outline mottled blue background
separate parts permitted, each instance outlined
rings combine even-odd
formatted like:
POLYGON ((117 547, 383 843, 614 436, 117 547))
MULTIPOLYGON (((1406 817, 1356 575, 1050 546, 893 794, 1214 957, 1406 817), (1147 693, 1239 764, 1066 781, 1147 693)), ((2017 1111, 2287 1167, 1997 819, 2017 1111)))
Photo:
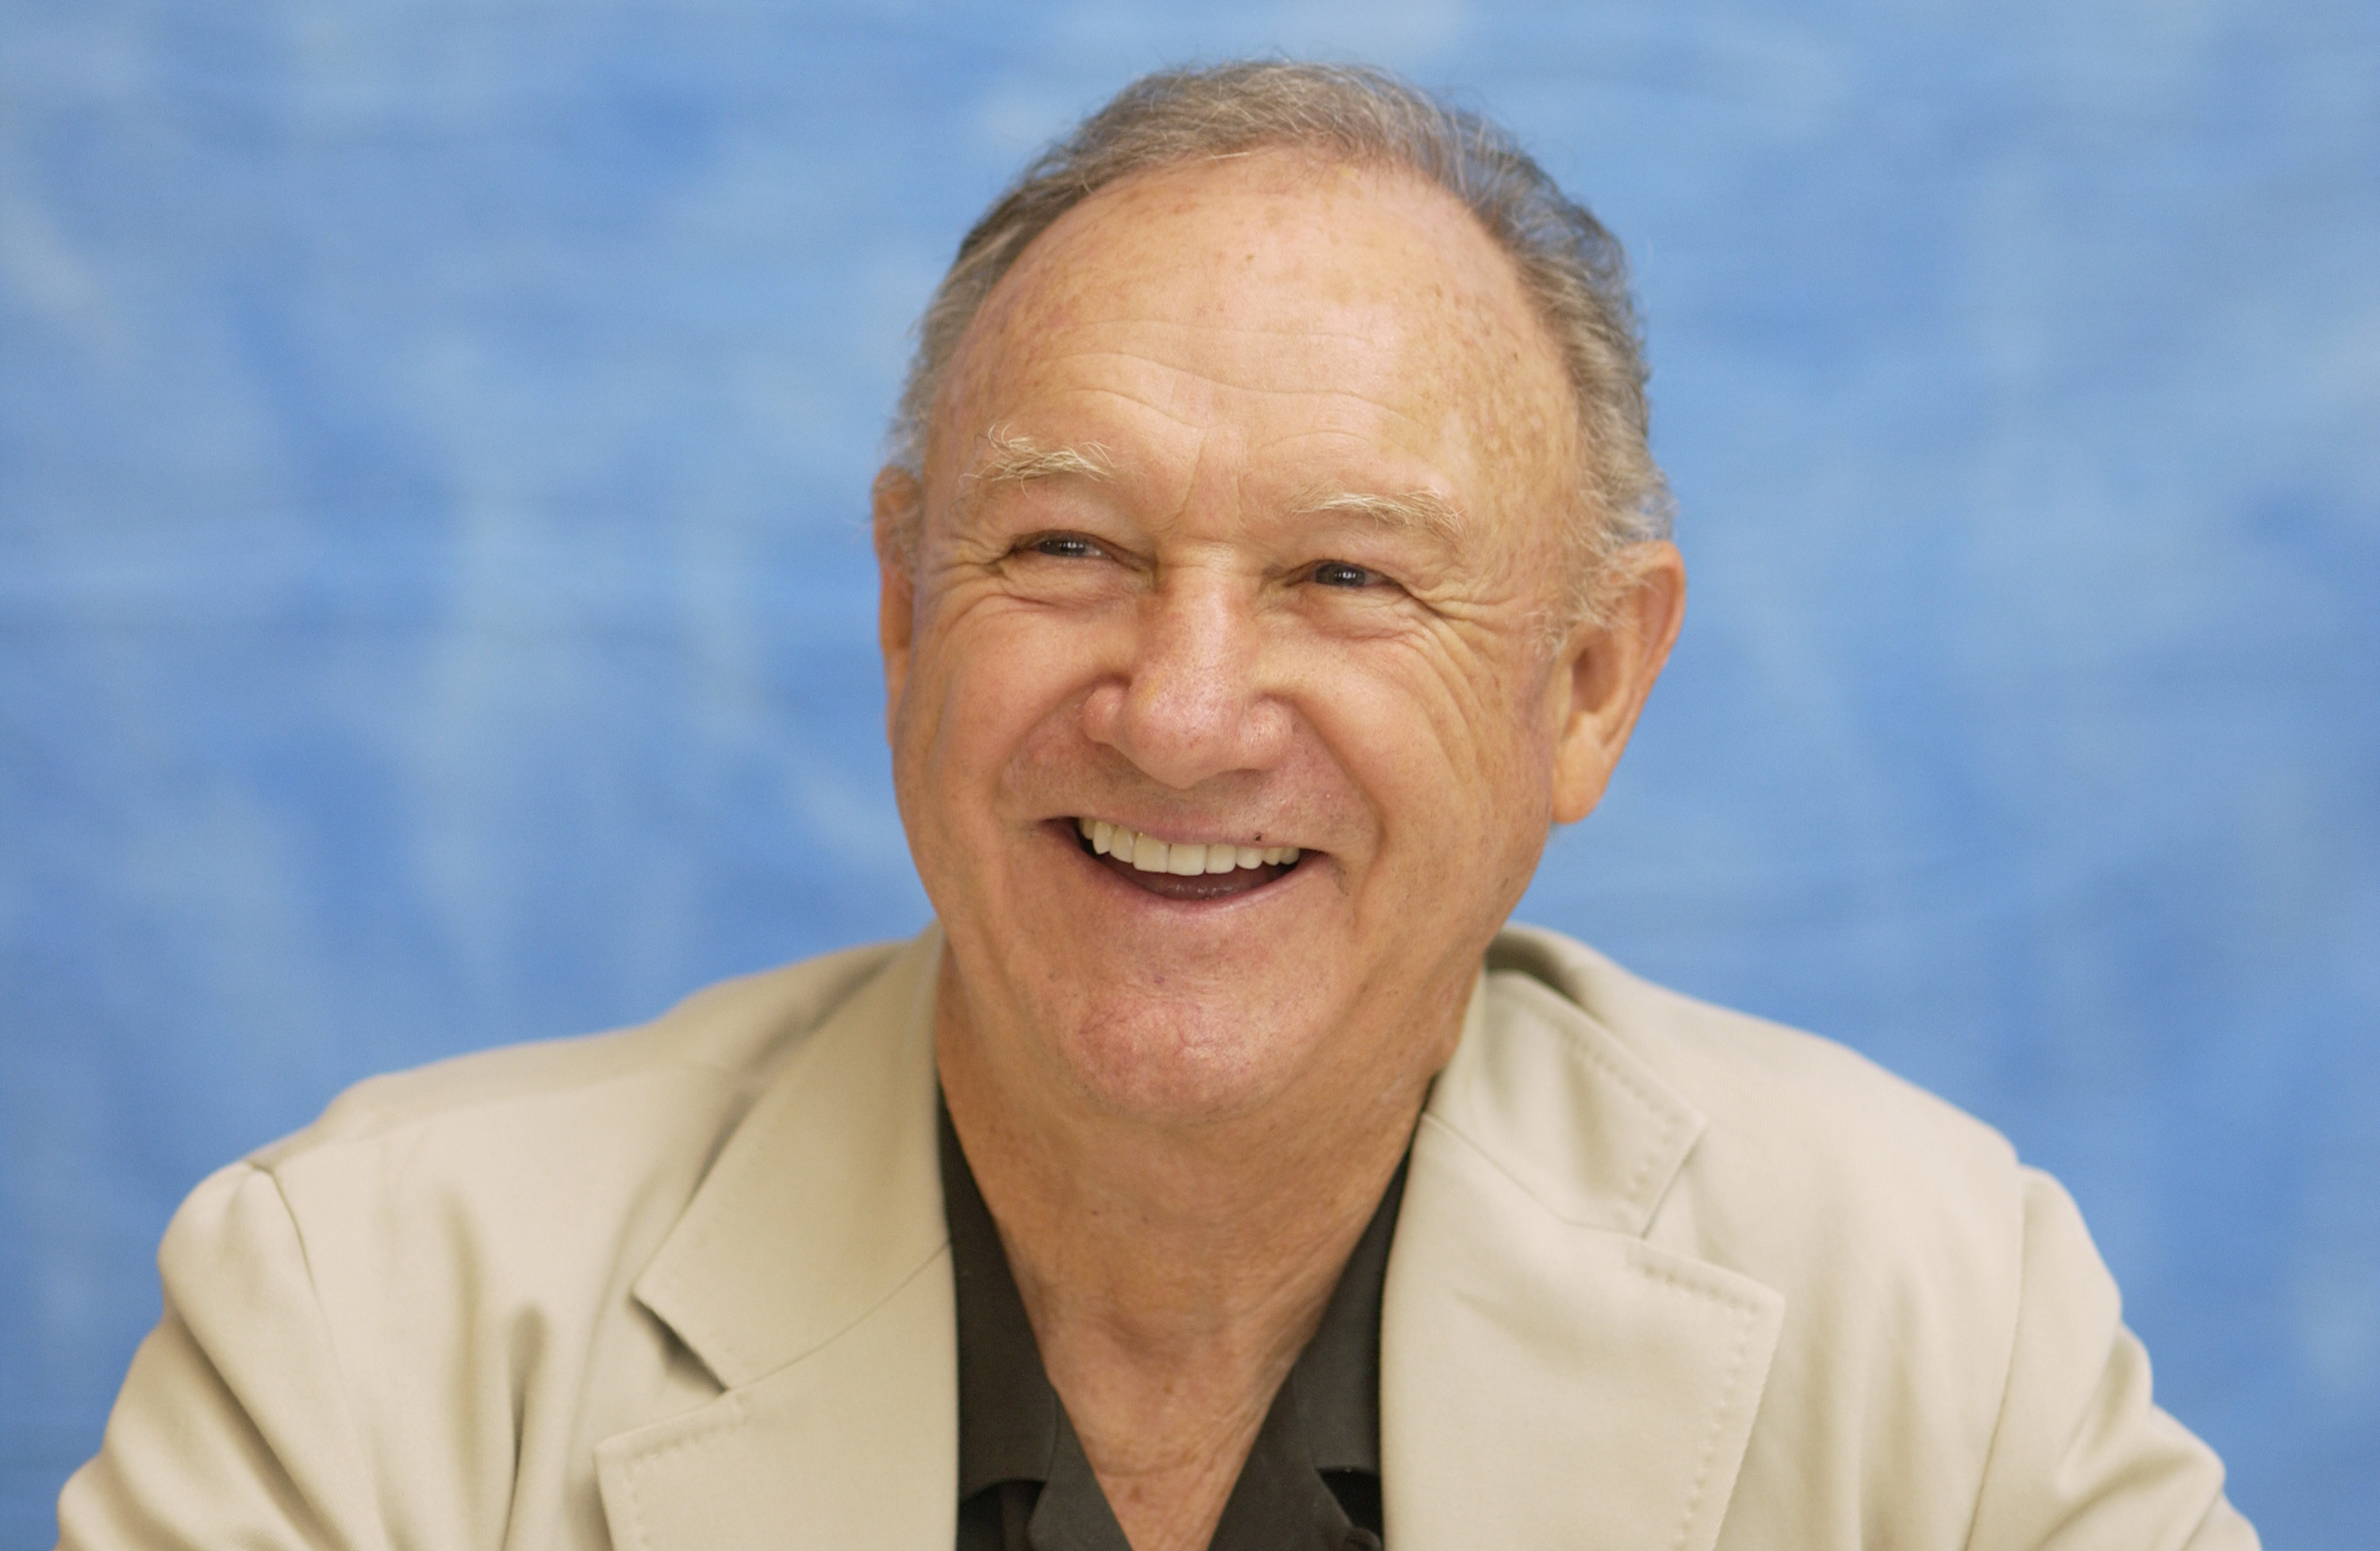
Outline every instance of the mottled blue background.
POLYGON ((1521 6, 1436 2, 1157 7, 386 0, 4 0, 0 21, 0 1545, 46 1545, 50 1507, 158 1305, 151 1254, 173 1203, 210 1168, 298 1125, 356 1077, 468 1048, 639 1020, 706 980, 920 923, 882 751, 863 503, 911 319, 965 223, 1035 144, 1146 67, 1267 48, 1377 59, 1501 115, 1632 244, 1651 330, 1658 448, 1674 478, 1694 589, 1687 635, 1605 810, 1559 839, 1525 910, 1686 989, 1829 1032, 1978 1111, 2071 1185, 2125 1287, 2168 1407, 2220 1447, 2273 1545, 2368 1545, 2380 1512, 2380 17, 2371 0, 2033 0, 1521 6))

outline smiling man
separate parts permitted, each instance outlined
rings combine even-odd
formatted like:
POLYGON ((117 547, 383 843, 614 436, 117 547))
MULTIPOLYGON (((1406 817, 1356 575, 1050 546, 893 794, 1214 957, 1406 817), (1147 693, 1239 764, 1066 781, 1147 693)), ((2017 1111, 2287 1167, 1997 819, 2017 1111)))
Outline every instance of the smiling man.
POLYGON ((1494 131, 1371 72, 1258 64, 1148 79, 1044 157, 970 235, 933 305, 875 510, 893 780, 936 929, 708 991, 644 1030, 480 1057, 363 1085, 310 1129, 201 1185, 165 1241, 166 1318, 137 1358, 102 1455, 69 1485, 61 1517, 73 1545, 1214 1547, 2252 1547, 2210 1453, 2150 1403, 2145 1362, 2070 1202, 1987 1130, 1826 1043, 1658 990, 1555 935, 1504 928, 1548 836, 1596 806, 1680 624, 1684 580, 1645 441, 1643 370, 1611 239, 1494 131))

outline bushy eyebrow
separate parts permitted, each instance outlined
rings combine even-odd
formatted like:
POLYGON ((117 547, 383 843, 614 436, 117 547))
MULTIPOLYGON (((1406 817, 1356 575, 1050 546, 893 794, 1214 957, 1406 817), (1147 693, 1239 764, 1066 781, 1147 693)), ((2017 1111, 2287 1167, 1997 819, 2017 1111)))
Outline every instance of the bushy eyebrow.
POLYGON ((961 478, 963 485, 987 489, 1063 476, 1076 476, 1102 481, 1112 480, 1115 472, 1111 454, 1098 442, 1051 447, 995 425, 983 437, 983 449, 961 478))
POLYGON ((1425 488, 1396 494, 1353 491, 1333 492, 1311 496, 1297 503, 1293 510, 1299 515, 1352 515, 1367 518, 1391 529, 1423 534, 1452 545, 1462 539, 1467 525, 1461 510, 1437 492, 1425 488))

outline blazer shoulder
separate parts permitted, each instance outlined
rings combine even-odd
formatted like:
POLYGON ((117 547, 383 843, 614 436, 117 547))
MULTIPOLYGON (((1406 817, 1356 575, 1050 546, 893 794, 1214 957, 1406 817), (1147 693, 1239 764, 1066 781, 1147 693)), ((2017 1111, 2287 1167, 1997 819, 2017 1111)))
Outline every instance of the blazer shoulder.
MULTIPOLYGON (((1896 1460, 1890 1475, 1930 1484, 1921 1494, 1880 1484, 1874 1497, 1850 1490, 1828 1509, 1872 1521, 1842 1544, 1892 1523, 1888 1541, 1935 1542, 1959 1530, 1975 1500, 2014 1363, 2020 1314, 2030 1305, 2051 1326, 2079 1328, 2095 1315, 2105 1275, 2084 1249, 2069 1266, 2028 1265, 2027 1223, 2048 1195, 1998 1132, 1839 1044, 1648 984, 1584 946, 1547 931, 1507 931, 1489 958, 1491 992, 1500 970, 1518 980, 1505 993, 1536 1008, 1536 1021, 1629 1074, 1660 1104, 1688 1117, 1675 1168, 1645 1209, 1641 1235, 1648 1244, 1742 1275, 1782 1296, 1782 1321, 1739 1486, 1739 1500, 1799 1500, 1800 1483, 1829 1477, 1844 1460, 1896 1460)), ((1837 1544, 1832 1533, 1808 1534, 1809 1543, 1837 1544)))
POLYGON ((511 1111, 515 1119, 547 1114, 566 1124, 572 1110, 622 1087, 695 1087, 730 1100, 754 1097, 834 1009, 900 954, 904 944, 878 942, 706 986, 648 1023, 600 1033, 491 1048, 363 1080, 340 1094, 312 1124, 249 1156, 249 1164, 274 1172, 308 1154, 468 1115, 499 1121, 485 1111, 511 1111))
POLYGON ((2022 1183, 2014 1148, 1996 1129, 1838 1042, 1754 1015, 1708 1003, 1640 978, 1586 945, 1547 929, 1510 927, 1497 939, 1487 966, 1534 979, 1582 1012, 1597 1032, 1658 1075, 1703 1121, 1696 1154, 1748 1152, 1791 1171, 1820 1169, 1843 1175, 1837 1183, 1857 1195, 1863 1187, 1926 1182, 1985 1190, 2014 1210, 2022 1183))
POLYGON ((358 1084, 307 1129, 219 1171, 191 1193, 166 1232, 159 1260, 168 1315, 137 1358, 100 1464, 74 1492, 76 1515, 256 1524, 279 1512, 316 1515, 285 1539, 362 1545, 493 1545, 498 1532, 527 1545, 605 1545, 593 1457, 601 1438, 707 1404, 719 1387, 636 1299, 634 1288, 741 1126, 772 1092, 798 1084, 816 1031, 886 975, 931 973, 932 934, 910 945, 856 949, 708 988, 647 1024, 610 1033, 487 1051, 358 1084))
POLYGON ((1550 932, 1524 928, 1501 936, 1488 967, 1516 975, 1540 1019, 1607 1066, 1623 1069, 1681 1121, 1661 1184, 1644 1190, 1639 1230, 1647 1240, 1730 1266, 1784 1292, 1794 1309, 1788 1330, 1819 1317, 1843 1334, 1865 1318, 1876 1332, 1954 1306, 1968 1332, 1993 1331, 1980 1345, 2005 1343, 2022 1272, 2028 1203, 2037 1181, 1999 1132, 1838 1043, 1706 1003, 1639 979, 1588 948, 1550 932))

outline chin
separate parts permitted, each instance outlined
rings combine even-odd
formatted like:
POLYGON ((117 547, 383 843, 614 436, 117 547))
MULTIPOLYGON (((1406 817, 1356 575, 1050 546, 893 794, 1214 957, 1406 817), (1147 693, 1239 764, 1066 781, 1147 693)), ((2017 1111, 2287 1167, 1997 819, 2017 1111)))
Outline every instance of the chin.
POLYGON ((1229 1010, 1143 1004, 1129 1010, 1103 1010, 1082 1022, 1060 1047, 1075 1077, 1096 1106, 1120 1119, 1144 1123, 1191 1126, 1224 1121, 1261 1109, 1293 1083, 1309 1041, 1283 1034, 1303 1022, 1237 1006, 1229 1010))

